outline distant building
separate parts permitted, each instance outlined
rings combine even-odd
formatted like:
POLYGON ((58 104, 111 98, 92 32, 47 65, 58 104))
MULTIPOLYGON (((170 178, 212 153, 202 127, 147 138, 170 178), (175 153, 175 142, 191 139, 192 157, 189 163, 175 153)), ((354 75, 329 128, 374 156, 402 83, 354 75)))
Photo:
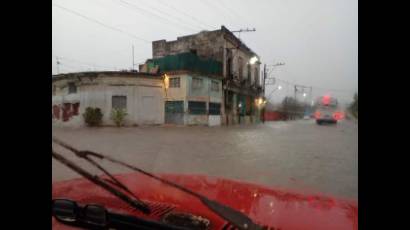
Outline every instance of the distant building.
POLYGON ((148 60, 145 65, 140 65, 140 72, 156 72, 169 75, 170 79, 169 95, 165 97, 165 122, 172 123, 192 124, 196 123, 205 124, 207 119, 209 124, 214 123, 231 124, 260 122, 260 110, 255 102, 262 94, 260 75, 260 66, 259 57, 230 31, 223 26, 219 30, 211 31, 204 31, 197 34, 179 37, 174 41, 159 40, 152 42, 153 58, 148 60), (179 81, 179 88, 172 85, 179 81), (216 91, 217 87, 221 91, 216 91), (211 116, 206 117, 207 113, 211 116))
POLYGON ((106 72, 91 72, 60 74, 52 76, 52 111, 53 121, 56 125, 79 126, 85 125, 82 115, 87 107, 97 107, 101 109, 103 113, 103 125, 113 125, 110 116, 112 109, 125 109, 127 113, 125 125, 164 124, 164 88, 163 79, 160 75, 134 72, 126 72, 108 71, 106 72))

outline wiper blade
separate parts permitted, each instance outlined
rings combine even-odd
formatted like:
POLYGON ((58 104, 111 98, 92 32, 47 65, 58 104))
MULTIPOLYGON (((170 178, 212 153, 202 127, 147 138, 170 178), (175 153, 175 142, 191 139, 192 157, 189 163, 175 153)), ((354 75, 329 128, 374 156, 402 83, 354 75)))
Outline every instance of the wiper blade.
POLYGON ((131 198, 119 190, 106 183, 106 182, 97 176, 93 175, 66 158, 52 150, 52 157, 54 158, 68 167, 74 171, 78 173, 95 184, 101 187, 112 194, 130 205, 140 211, 146 214, 150 214, 150 208, 145 203, 138 199, 135 199, 131 198))
POLYGON ((111 183, 119 187, 141 202, 138 197, 136 197, 134 193, 133 193, 123 184, 119 181, 100 165, 91 158, 88 156, 93 156, 103 160, 100 156, 90 153, 87 151, 80 151, 54 138, 52 140, 61 146, 71 151, 77 155, 75 156, 77 156, 86 160, 93 165, 103 172, 106 175, 111 179, 106 181, 111 183))
POLYGON ((90 151, 80 151, 57 139, 53 137, 53 141, 64 147, 73 151, 78 155, 91 155, 101 159, 105 159, 112 162, 123 166, 138 172, 161 182, 193 196, 197 198, 207 207, 212 211, 222 218, 229 222, 240 230, 260 230, 264 229, 264 228, 255 223, 246 215, 234 209, 220 203, 214 200, 212 200, 200 194, 195 192, 175 183, 159 177, 146 171, 134 166, 105 155, 98 153, 90 151))

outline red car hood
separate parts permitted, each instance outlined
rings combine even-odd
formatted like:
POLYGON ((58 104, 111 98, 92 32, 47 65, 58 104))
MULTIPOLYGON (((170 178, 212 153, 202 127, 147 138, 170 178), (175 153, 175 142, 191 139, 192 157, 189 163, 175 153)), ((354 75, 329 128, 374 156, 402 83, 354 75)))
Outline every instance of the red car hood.
MULTIPOLYGON (((161 174, 160 176, 233 208, 246 214, 258 224, 276 229, 287 230, 340 230, 357 229, 357 223, 358 213, 357 202, 337 199, 329 197, 314 195, 308 195, 247 183, 227 179, 197 175, 185 175, 161 174)), ((207 208, 198 200, 194 197, 169 186, 163 184, 138 173, 117 175, 116 178, 125 184, 143 200, 147 202, 153 211, 150 216, 146 216, 138 211, 132 209, 128 205, 104 190, 85 179, 77 179, 53 183, 52 198, 66 198, 74 200, 81 204, 94 203, 102 204, 109 210, 158 220, 165 214, 171 212, 185 212, 201 216, 210 220, 212 229, 230 229, 226 222, 207 208)), ((59 223, 53 218, 53 229, 75 229, 59 223)))

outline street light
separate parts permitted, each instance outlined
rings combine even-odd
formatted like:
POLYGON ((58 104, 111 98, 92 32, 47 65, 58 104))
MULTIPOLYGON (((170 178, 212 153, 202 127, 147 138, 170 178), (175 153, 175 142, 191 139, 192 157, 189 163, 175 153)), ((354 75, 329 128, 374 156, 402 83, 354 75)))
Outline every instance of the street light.
POLYGON ((167 89, 169 88, 169 76, 166 74, 165 73, 163 77, 164 83, 164 88, 167 89))
POLYGON ((249 63, 253 65, 254 64, 258 61, 258 58, 255 56, 253 56, 249 61, 249 63))
POLYGON ((303 93, 303 97, 306 97, 307 94, 305 93, 303 93))

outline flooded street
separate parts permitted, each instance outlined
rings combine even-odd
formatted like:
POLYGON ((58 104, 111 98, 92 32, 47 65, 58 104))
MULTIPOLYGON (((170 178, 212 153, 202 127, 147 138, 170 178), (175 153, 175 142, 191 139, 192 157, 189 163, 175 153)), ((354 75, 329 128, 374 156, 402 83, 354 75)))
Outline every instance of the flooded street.
MULTIPOLYGON (((187 174, 203 174, 241 180, 274 187, 288 188, 309 193, 321 193, 333 195, 345 198, 357 199, 358 187, 358 132, 357 123, 350 121, 344 121, 336 125, 317 126, 312 119, 286 122, 268 122, 264 124, 248 126, 220 127, 178 127, 172 126, 117 128, 113 127, 101 128, 53 128, 53 135, 82 150, 91 150, 112 156, 152 172, 167 172, 187 174)), ((55 160, 52 160, 52 175, 53 181, 63 180, 78 177, 78 175, 55 160)), ((112 173, 128 172, 128 170, 109 163, 104 164, 112 173)), ((77 162, 82 162, 63 151, 65 156, 77 162)), ((55 150, 62 150, 54 145, 55 150)), ((88 163, 80 164, 85 167, 88 163)))

